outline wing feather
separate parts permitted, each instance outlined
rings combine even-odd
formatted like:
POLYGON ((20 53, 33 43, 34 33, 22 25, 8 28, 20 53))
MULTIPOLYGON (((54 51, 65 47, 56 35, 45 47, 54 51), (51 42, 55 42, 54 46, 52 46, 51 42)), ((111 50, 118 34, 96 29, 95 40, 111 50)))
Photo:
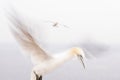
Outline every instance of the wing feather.
POLYGON ((28 28, 24 23, 22 20, 20 20, 19 16, 9 14, 8 17, 9 21, 14 25, 12 26, 16 26, 13 28, 11 26, 11 31, 15 37, 16 39, 23 49, 24 50, 29 53, 33 55, 31 56, 34 56, 36 58, 40 58, 41 60, 45 60, 50 58, 51 57, 47 54, 46 53, 37 43, 35 39, 32 35, 27 28, 28 28))

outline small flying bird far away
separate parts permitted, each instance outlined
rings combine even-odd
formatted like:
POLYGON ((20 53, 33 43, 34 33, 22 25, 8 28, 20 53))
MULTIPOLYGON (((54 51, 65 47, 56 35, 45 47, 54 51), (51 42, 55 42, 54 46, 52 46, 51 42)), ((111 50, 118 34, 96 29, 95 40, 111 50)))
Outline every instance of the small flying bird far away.
POLYGON ((61 24, 57 22, 51 21, 46 21, 44 22, 52 23, 52 26, 55 27, 64 26, 62 27, 70 28, 68 26, 61 24))
MULTIPOLYGON (((48 73, 61 65, 65 62, 75 57, 78 57, 82 64, 85 69, 85 67, 84 60, 85 56, 83 51, 82 48, 76 47, 72 47, 69 49, 63 52, 56 54, 49 54, 43 49, 41 47, 37 42, 33 35, 31 35, 33 34, 29 32, 27 28, 28 28, 24 23, 19 17, 20 16, 9 14, 8 13, 8 18, 13 25, 15 27, 11 27, 11 30, 15 38, 20 45, 22 49, 23 50, 31 56, 31 61, 33 62, 34 66, 31 73, 31 80, 42 80, 42 77, 48 73)), ((52 26, 56 26, 59 24, 57 23, 56 23, 52 26)))

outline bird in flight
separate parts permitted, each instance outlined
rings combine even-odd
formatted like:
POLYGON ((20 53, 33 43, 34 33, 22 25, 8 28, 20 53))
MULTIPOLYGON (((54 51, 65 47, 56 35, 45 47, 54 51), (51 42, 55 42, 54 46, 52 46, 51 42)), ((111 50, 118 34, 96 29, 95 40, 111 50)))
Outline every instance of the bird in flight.
POLYGON ((70 28, 66 25, 60 24, 59 22, 49 21, 51 20, 47 21, 44 21, 48 23, 52 23, 52 26, 55 27, 64 26, 62 27, 70 28))
MULTIPOLYGON (((34 66, 31 72, 31 80, 42 80, 42 77, 51 71, 55 69, 61 65, 65 62, 75 57, 79 57, 78 58, 81 62, 84 68, 85 68, 84 60, 85 56, 84 52, 83 52, 82 48, 76 47, 71 47, 70 49, 66 50, 63 52, 56 54, 49 54, 42 48, 41 47, 38 43, 37 41, 32 34, 28 29, 28 25, 27 27, 24 23, 25 22, 21 20, 18 15, 14 14, 16 15, 8 14, 8 18, 9 20, 13 25, 14 26, 10 28, 15 38, 20 45, 23 51, 24 51, 30 55, 31 56, 31 60, 34 65, 34 66)), ((57 23, 55 24, 53 25, 56 26, 59 24, 57 23)))

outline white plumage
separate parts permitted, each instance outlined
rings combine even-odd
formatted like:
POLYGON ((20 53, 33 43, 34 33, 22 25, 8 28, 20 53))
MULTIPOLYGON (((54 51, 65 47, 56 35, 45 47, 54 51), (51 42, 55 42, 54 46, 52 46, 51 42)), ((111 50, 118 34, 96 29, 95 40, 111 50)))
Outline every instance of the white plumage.
POLYGON ((65 62, 74 57, 78 56, 80 59, 85 69, 85 66, 83 62, 83 60, 85 57, 84 53, 82 49, 77 47, 73 47, 67 50, 66 50, 63 52, 56 54, 49 54, 43 49, 41 47, 38 43, 36 39, 33 35, 34 34, 29 31, 29 28, 16 14, 14 15, 9 14, 8 17, 8 18, 12 23, 14 27, 11 27, 11 30, 16 39, 20 45, 22 49, 23 50, 31 56, 31 59, 34 65, 31 75, 31 80, 42 80, 42 76, 46 74, 56 68, 63 64, 65 62))

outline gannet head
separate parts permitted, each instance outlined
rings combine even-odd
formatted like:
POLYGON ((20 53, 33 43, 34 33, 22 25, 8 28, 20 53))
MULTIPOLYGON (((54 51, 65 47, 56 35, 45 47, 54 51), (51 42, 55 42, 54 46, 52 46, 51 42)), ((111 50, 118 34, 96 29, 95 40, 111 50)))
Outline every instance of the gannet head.
POLYGON ((84 68, 85 68, 85 65, 83 60, 85 57, 85 55, 82 49, 77 47, 75 47, 71 49, 71 54, 77 56, 80 60, 84 68))

